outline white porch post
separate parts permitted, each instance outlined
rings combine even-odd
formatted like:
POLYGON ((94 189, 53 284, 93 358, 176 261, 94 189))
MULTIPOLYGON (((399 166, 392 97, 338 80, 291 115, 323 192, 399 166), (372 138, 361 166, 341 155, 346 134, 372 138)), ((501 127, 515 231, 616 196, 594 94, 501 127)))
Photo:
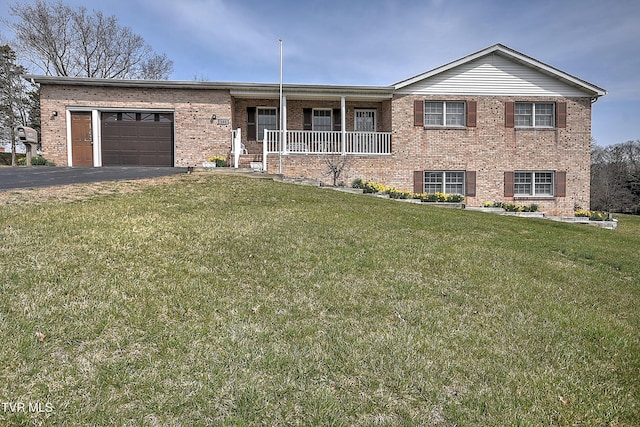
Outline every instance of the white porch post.
POLYGON ((268 145, 267 142, 267 137, 263 138, 263 147, 262 166, 262 170, 265 172, 267 172, 267 149, 268 145))
POLYGON ((100 124, 100 112, 94 109, 92 112, 92 139, 93 151, 94 167, 102 167, 101 148, 101 141, 100 132, 101 128, 100 124))
POLYGON ((66 129, 67 139, 67 164, 69 167, 73 167, 72 146, 71 120, 71 112, 67 109, 65 112, 66 129))
POLYGON ((347 134, 346 125, 346 100, 345 96, 342 96, 341 99, 341 141, 342 145, 341 147, 342 155, 346 155, 346 138, 347 134))
POLYGON ((287 100, 286 95, 283 95, 281 105, 281 138, 282 149, 283 153, 288 154, 287 139, 286 135, 287 133, 287 100))
POLYGON ((232 132, 233 138, 233 142, 234 164, 234 168, 238 169, 239 165, 239 156, 240 158, 242 144, 241 143, 241 128, 237 128, 235 132, 233 134, 232 132))

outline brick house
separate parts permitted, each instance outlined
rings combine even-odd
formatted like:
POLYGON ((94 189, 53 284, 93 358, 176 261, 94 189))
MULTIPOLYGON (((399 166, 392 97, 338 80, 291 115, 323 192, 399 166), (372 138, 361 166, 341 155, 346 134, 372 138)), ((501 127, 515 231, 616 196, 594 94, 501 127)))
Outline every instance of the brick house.
POLYGON ((498 44, 427 72, 389 86, 345 86, 284 84, 281 97, 279 84, 112 80, 41 76, 28 76, 40 84, 43 155, 58 165, 75 166, 145 165, 168 166, 196 166, 214 154, 228 157, 233 164, 254 162, 270 172, 330 181, 327 163, 346 158, 346 166, 340 179, 347 183, 357 177, 416 192, 439 192, 464 194, 469 206, 477 206, 486 201, 501 201, 519 204, 537 204, 549 214, 573 215, 574 206, 589 207, 591 104, 607 91, 502 45, 498 44))

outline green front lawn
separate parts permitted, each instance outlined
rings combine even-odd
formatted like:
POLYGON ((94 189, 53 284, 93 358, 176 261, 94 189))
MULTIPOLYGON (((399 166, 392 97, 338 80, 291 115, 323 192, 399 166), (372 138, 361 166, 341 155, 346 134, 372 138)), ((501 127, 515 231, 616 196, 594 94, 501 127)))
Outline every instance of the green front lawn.
POLYGON ((168 184, 149 187, 136 192, 105 194, 74 200, 0 205, 0 401, 0 425, 348 425, 537 426, 542 425, 629 426, 640 425, 640 217, 621 217, 617 231, 540 220, 503 217, 476 212, 441 209, 256 179, 197 174, 174 177, 168 184))

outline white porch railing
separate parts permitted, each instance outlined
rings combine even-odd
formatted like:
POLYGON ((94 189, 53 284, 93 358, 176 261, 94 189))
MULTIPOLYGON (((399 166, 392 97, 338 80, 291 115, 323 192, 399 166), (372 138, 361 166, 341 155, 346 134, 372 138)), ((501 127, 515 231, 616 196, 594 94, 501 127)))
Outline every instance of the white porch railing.
POLYGON ((309 131, 289 130, 285 131, 273 130, 265 130, 263 155, 276 153, 289 154, 343 154, 378 155, 391 154, 391 132, 352 132, 330 131, 309 131), (283 133, 285 144, 281 147, 280 140, 283 133))
POLYGON ((243 151, 246 152, 243 145, 241 141, 241 128, 236 128, 238 129, 232 130, 231 147, 232 147, 231 154, 233 155, 234 161, 233 159, 234 168, 238 169, 240 154, 243 154, 243 151))

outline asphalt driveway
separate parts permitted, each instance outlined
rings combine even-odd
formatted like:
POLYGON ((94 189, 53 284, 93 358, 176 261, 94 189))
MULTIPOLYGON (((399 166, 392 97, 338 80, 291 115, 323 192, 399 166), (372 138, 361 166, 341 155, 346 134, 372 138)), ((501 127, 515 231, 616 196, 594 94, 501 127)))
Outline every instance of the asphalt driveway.
POLYGON ((158 167, 119 167, 79 168, 35 166, 37 167, 0 167, 0 192, 17 189, 31 188, 96 182, 143 179, 186 173, 186 168, 158 167))

